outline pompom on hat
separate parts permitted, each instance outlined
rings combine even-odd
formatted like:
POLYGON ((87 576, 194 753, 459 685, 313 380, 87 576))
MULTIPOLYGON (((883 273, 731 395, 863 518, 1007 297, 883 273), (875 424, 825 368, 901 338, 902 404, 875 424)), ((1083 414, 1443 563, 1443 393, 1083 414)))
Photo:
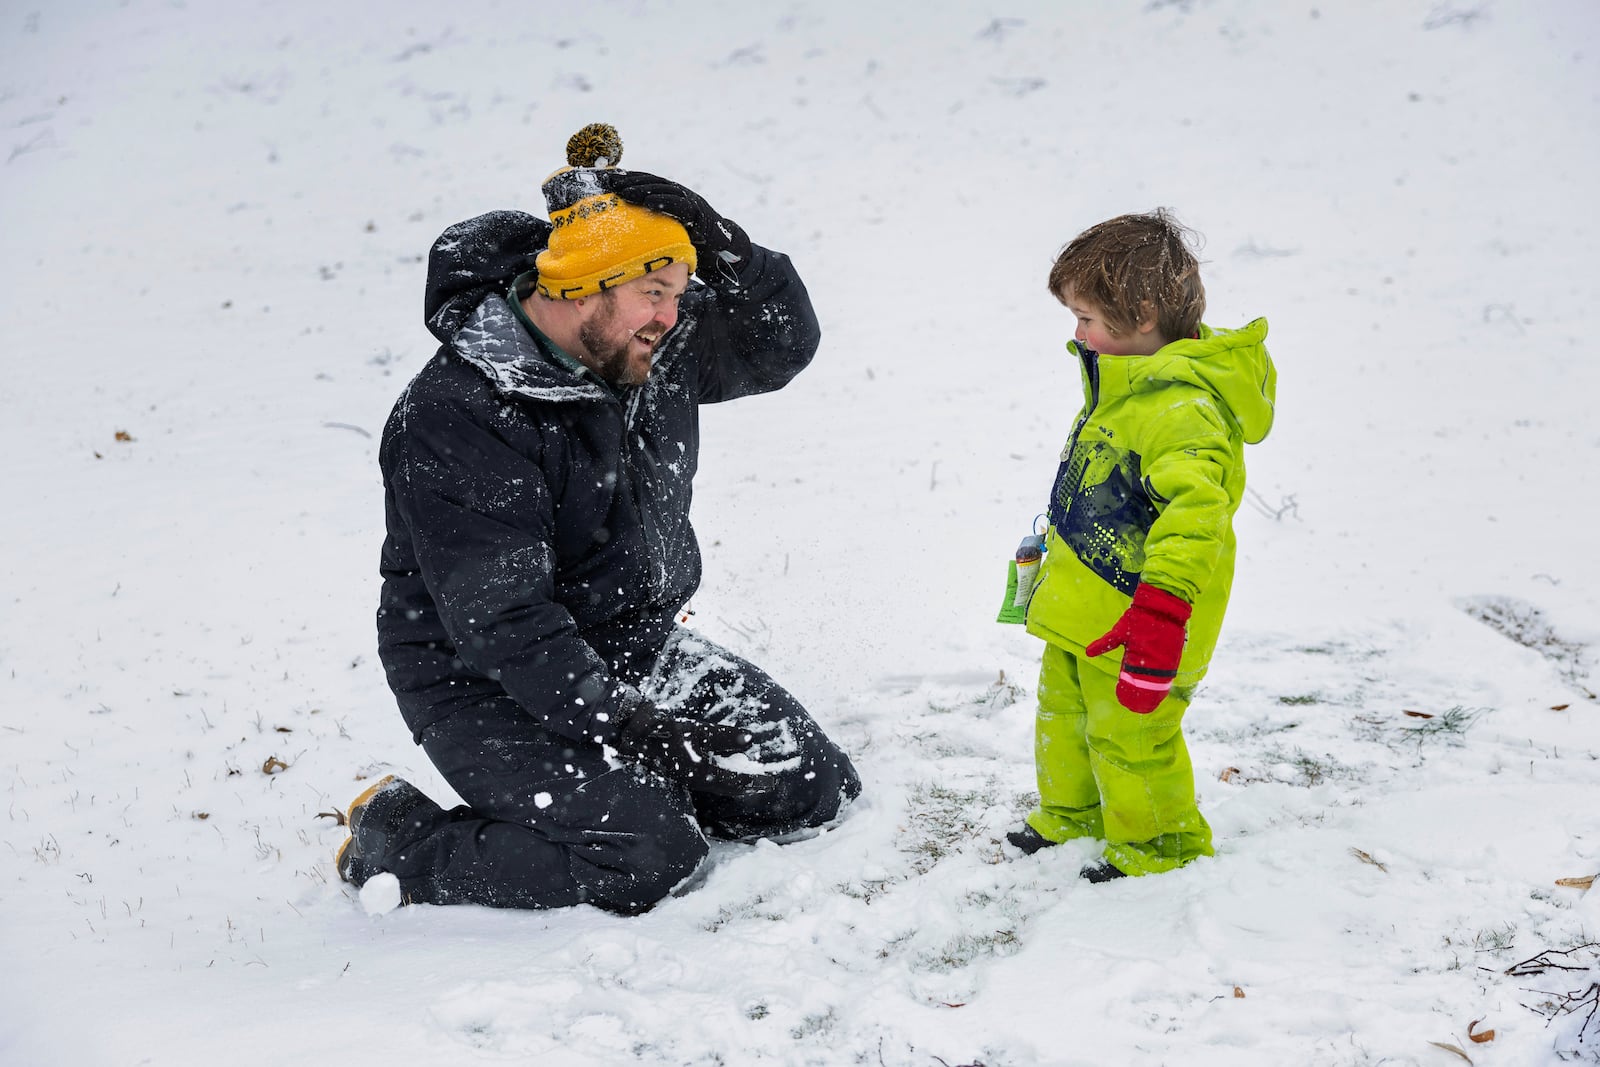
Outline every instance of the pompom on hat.
POLYGON ((537 289, 547 298, 571 300, 591 296, 674 263, 685 263, 691 275, 697 267, 697 256, 684 226, 672 218, 629 203, 604 189, 604 174, 622 158, 622 141, 614 126, 595 122, 576 132, 566 145, 568 166, 553 173, 542 185, 553 230, 547 248, 536 257, 537 289))

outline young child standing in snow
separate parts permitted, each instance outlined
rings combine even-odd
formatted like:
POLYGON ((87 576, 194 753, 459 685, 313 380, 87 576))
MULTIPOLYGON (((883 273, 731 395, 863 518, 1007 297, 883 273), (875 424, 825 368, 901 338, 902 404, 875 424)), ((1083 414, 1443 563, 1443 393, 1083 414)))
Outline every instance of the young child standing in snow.
POLYGON ((1235 331, 1202 325, 1205 294, 1186 232, 1165 209, 1117 217, 1091 227, 1063 248, 1049 275, 1049 290, 1078 320, 1071 349, 1081 362, 1085 398, 1058 468, 1049 503, 1045 555, 1024 614, 1028 631, 1046 641, 1039 684, 1035 753, 1040 803, 1007 839, 1027 854, 1077 837, 1104 839, 1104 858, 1081 872, 1090 882, 1168 871, 1213 852, 1210 828, 1196 806, 1192 765, 1180 727, 1186 707, 1208 665, 1228 600, 1236 556, 1232 519, 1245 488, 1244 444, 1262 441, 1273 422, 1276 371, 1264 346, 1267 323, 1259 318, 1235 331))

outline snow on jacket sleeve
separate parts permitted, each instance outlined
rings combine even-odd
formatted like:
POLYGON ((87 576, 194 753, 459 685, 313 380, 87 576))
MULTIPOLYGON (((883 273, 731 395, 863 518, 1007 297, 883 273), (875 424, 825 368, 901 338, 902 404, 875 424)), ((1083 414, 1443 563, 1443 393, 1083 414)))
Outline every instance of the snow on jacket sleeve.
POLYGON ((707 307, 696 330, 700 338, 699 400, 705 404, 780 389, 808 365, 820 344, 820 327, 807 290, 786 255, 753 245, 751 261, 741 267, 736 285, 720 279, 706 286, 707 307))
POLYGON ((1196 390, 1179 386, 1161 390, 1172 394, 1172 404, 1150 418, 1141 450, 1148 462, 1143 478, 1145 487, 1161 510, 1147 534, 1142 580, 1195 604, 1215 570, 1229 536, 1233 507, 1227 486, 1240 457, 1235 435, 1212 399, 1196 390))
POLYGON ((403 401, 398 432, 387 435, 382 462, 394 509, 410 536, 415 560, 457 657, 469 670, 497 684, 546 728, 577 741, 608 742, 615 736, 618 711, 640 698, 637 693, 615 681, 599 655, 583 640, 569 611, 554 600, 553 505, 541 468, 466 410, 441 401, 415 405, 403 401))

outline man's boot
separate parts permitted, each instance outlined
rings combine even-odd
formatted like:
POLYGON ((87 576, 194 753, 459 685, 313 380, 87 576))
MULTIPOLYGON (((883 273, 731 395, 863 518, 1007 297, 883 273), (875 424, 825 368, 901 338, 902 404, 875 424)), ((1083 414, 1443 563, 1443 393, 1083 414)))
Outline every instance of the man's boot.
POLYGON ((336 869, 341 880, 354 886, 359 889, 375 874, 380 873, 379 869, 368 863, 362 858, 356 848, 352 837, 347 837, 336 852, 336 869))
POLYGON ((416 837, 426 825, 443 815, 443 810, 412 784, 389 774, 367 789, 352 802, 348 811, 348 826, 360 855, 370 860, 380 859, 416 837))
POLYGON ((443 810, 413 785, 393 775, 387 775, 360 794, 349 806, 347 819, 350 835, 336 853, 336 865, 341 879, 358 887, 383 870, 380 861, 416 836, 432 820, 443 815, 443 810))

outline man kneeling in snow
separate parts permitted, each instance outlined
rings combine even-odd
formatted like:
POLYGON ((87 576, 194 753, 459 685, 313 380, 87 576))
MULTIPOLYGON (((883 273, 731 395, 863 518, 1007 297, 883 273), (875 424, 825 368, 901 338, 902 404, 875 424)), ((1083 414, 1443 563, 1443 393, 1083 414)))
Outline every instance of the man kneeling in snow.
POLYGON ((861 788, 854 767, 791 695, 755 666, 680 627, 676 620, 700 581, 700 554, 688 513, 697 461, 698 405, 779 389, 811 361, 820 335, 807 292, 785 256, 757 246, 695 193, 654 175, 616 168, 621 145, 611 127, 589 126, 568 143, 569 164, 543 184, 551 223, 518 212, 498 211, 447 229, 432 248, 426 299, 427 324, 444 345, 400 396, 381 439, 387 522, 378 623, 381 659, 412 735, 466 805, 445 811, 404 780, 386 777, 353 802, 338 873, 358 887, 380 871, 395 875, 407 902, 547 908, 586 903, 627 914, 645 910, 691 876, 709 852, 706 835, 739 839, 787 834, 827 824, 861 788))

